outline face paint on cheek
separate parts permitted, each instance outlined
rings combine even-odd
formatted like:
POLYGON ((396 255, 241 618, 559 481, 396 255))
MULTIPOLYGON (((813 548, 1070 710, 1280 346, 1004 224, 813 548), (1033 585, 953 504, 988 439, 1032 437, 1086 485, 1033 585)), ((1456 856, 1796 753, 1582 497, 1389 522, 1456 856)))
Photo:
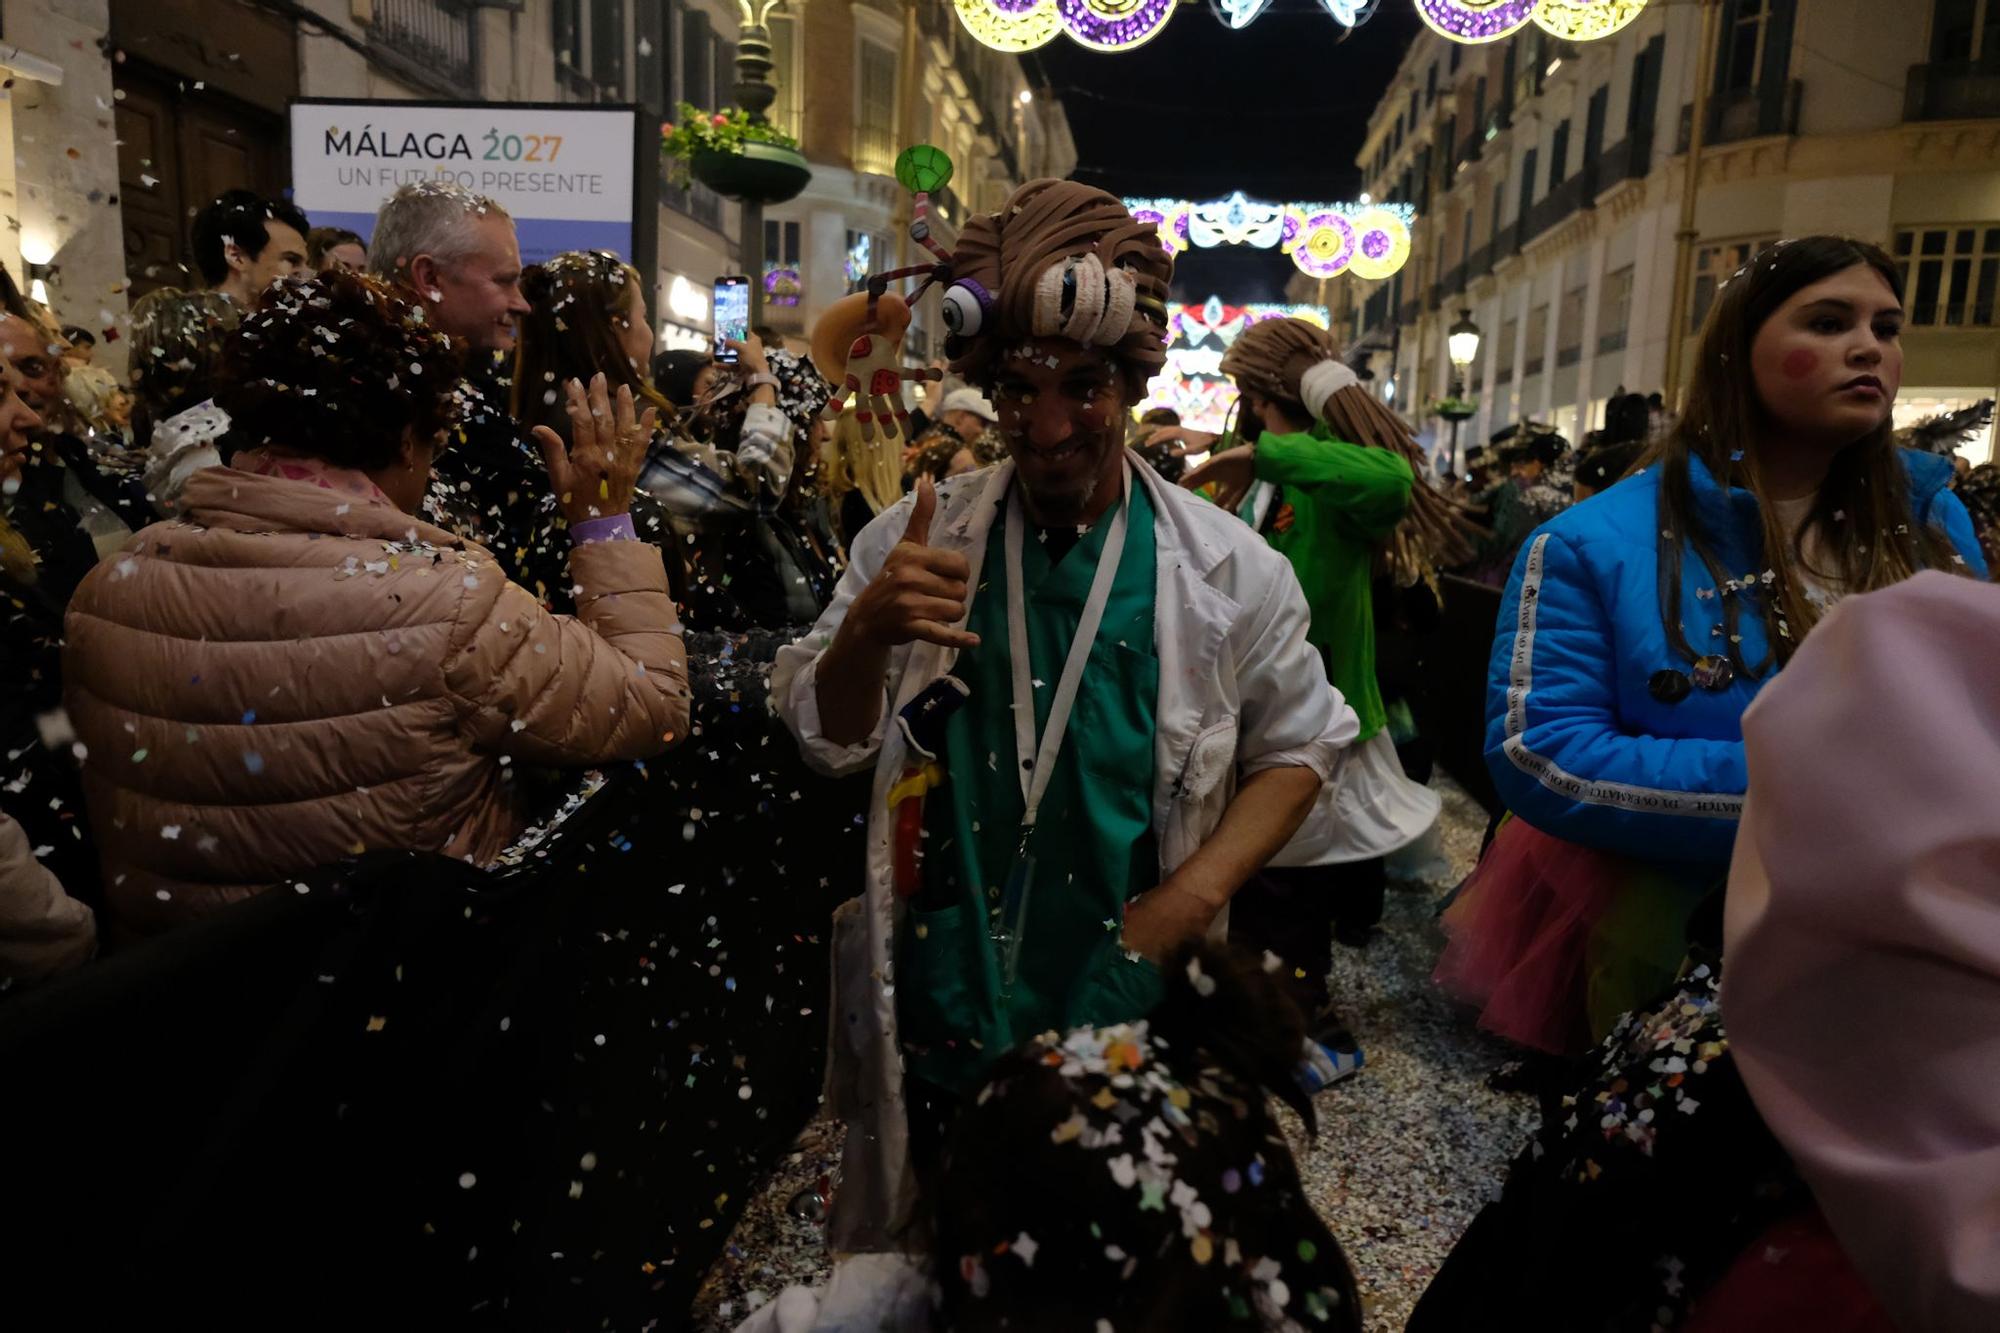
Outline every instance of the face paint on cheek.
POLYGON ((1781 360, 1780 369, 1785 376, 1793 380, 1802 380, 1810 376, 1817 368, 1818 358, 1813 351, 1803 348, 1797 348, 1787 353, 1781 360))

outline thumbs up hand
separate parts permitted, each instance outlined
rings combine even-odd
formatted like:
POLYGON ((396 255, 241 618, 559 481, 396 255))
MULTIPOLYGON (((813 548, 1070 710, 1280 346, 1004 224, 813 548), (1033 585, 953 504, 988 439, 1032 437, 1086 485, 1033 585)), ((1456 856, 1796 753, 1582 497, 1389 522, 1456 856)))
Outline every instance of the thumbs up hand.
POLYGON ((900 542, 890 551, 881 570, 850 606, 846 623, 870 642, 884 649, 919 640, 961 649, 977 647, 979 637, 955 626, 965 619, 969 590, 970 567, 964 555, 930 546, 927 541, 938 503, 933 484, 927 475, 919 479, 908 524, 900 542))

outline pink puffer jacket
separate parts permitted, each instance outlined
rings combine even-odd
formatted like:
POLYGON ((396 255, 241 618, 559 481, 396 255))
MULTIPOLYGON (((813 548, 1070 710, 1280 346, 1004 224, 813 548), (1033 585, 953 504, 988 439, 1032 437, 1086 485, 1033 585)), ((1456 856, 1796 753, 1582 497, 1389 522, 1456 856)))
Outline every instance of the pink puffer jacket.
POLYGON ((69 713, 87 752, 83 772, 112 914, 120 931, 156 932, 307 870, 370 849, 432 850, 485 863, 506 846, 521 824, 510 798, 508 760, 565 766, 648 757, 685 735, 690 711, 683 646, 659 551, 638 540, 592 543, 571 552, 579 618, 553 615, 502 573, 490 554, 387 505, 296 481, 213 467, 189 479, 183 520, 149 526, 85 578, 68 609, 64 672, 69 713))

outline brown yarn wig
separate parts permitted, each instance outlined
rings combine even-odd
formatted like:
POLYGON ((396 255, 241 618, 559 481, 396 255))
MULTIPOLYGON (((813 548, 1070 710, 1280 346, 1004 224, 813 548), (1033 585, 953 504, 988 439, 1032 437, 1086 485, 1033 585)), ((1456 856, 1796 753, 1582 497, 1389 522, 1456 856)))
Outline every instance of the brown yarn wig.
POLYGON ((1361 383, 1349 384, 1314 404, 1306 404, 1302 383, 1316 364, 1339 360, 1339 343, 1329 331, 1303 320, 1290 317, 1260 321, 1245 328, 1225 353, 1219 366, 1237 385, 1286 405, 1298 417, 1323 420, 1339 440, 1401 453, 1417 475, 1410 510, 1384 552, 1392 571, 1405 586, 1434 565, 1453 565, 1470 558, 1472 525, 1460 506, 1425 482, 1426 458, 1405 423, 1361 383))
POLYGON ((1000 347, 1034 336, 1037 284, 1052 267, 1083 256, 1093 257, 1105 271, 1123 270, 1137 286, 1133 312, 1122 338, 1103 344, 1121 366, 1128 393, 1136 399, 1165 362, 1168 292, 1173 268, 1152 224, 1136 221, 1118 197, 1073 181, 1040 179, 1020 186, 998 213, 970 217, 960 235, 954 257, 954 280, 976 285, 991 297, 992 309, 975 334, 950 338, 946 348, 953 372, 980 386, 988 386, 1000 347))

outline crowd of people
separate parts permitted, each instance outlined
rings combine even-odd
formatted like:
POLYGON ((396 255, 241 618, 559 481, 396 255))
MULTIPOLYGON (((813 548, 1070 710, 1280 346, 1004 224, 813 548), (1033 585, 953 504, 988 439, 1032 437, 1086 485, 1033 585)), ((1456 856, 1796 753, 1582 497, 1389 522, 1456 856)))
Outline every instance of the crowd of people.
POLYGON ((1546 1122, 1419 1306, 1412 1328, 1490 1328, 1497 1308, 1545 1328, 1990 1327, 2000 1306, 1987 1010, 1995 1004, 1993 825, 1977 808, 2000 702, 1981 664, 2000 605, 1986 585, 2000 483, 1945 456, 1973 418, 1900 441, 1890 421, 1902 364, 1900 270, 1871 244, 1819 235, 1774 246, 1719 289, 1681 408, 1621 392, 1583 449, 1524 422, 1438 480, 1411 430, 1344 364, 1334 336, 1296 318, 1249 326, 1221 362, 1240 394, 1229 430, 1212 435, 1133 409, 1163 363, 1171 258, 1116 197, 1070 181, 1034 181, 964 227, 948 265, 961 315, 908 426, 831 408, 837 377, 766 329, 714 355, 655 349, 644 276, 615 254, 573 251, 525 267, 506 211, 450 183, 399 188, 364 238, 239 190, 199 211, 189 241, 204 288, 153 290, 132 307, 126 380, 92 366, 94 339, 0 281, 0 647, 14 673, 0 799, 0 996, 45 984, 347 857, 410 849, 491 865, 536 817, 543 775, 590 766, 685 762, 699 680, 719 635, 768 640, 771 732, 827 778, 867 775, 866 862, 824 869, 851 892, 834 915, 827 1105, 848 1127, 829 1223, 833 1281, 773 1299, 746 1328, 1361 1328, 1338 1218, 1315 1213, 1269 1099, 1300 1114, 1365 1066, 1365 1043, 1327 986, 1335 944, 1364 949, 1381 921, 1389 858, 1419 845, 1439 819, 1410 648, 1436 619, 1449 571, 1502 588, 1487 682, 1486 756, 1504 807, 1446 912, 1438 981, 1523 1055, 1546 1122))

